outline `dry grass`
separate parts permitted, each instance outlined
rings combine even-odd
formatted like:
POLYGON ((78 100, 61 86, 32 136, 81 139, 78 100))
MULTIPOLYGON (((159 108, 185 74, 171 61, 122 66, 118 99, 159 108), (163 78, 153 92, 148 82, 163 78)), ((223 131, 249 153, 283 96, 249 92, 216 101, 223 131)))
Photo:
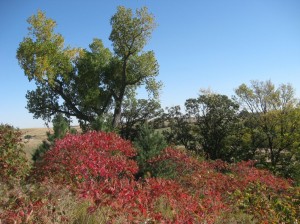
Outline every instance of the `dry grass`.
POLYGON ((32 154, 33 154, 35 149, 45 140, 47 139, 47 135, 46 132, 54 133, 52 132, 54 131, 50 128, 28 128, 24 129, 20 129, 23 134, 22 137, 23 137, 24 145, 24 150, 28 159, 31 160, 32 154), (29 138, 27 138, 26 140, 25 136, 31 137, 29 138))
MULTIPOLYGON (((20 129, 20 130, 23 134, 22 136, 24 144, 24 150, 28 159, 31 160, 32 156, 32 155, 39 145, 42 144, 43 140, 46 140, 47 138, 47 132, 53 133, 53 129, 51 128, 28 128, 24 129, 20 129), (25 136, 30 137, 26 139, 25 136)), ((78 132, 80 129, 77 125, 76 127, 74 127, 78 132)))

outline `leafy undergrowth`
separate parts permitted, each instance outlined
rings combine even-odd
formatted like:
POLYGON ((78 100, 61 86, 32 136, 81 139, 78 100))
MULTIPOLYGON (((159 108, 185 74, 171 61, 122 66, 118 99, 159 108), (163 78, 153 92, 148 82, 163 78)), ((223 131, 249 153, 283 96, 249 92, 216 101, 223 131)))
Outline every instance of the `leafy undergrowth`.
POLYGON ((53 148, 47 152, 42 160, 36 164, 32 171, 31 178, 24 184, 15 184, 13 189, 6 184, 1 185, 0 220, 4 223, 298 223, 300 218, 300 189, 292 186, 292 181, 276 177, 266 170, 260 170, 254 167, 254 162, 250 161, 231 164, 220 161, 201 161, 182 150, 167 148, 159 155, 148 162, 153 169, 152 177, 136 180, 135 175, 138 171, 138 166, 135 160, 137 154, 131 143, 112 133, 92 132, 81 135, 69 135, 62 140, 58 140, 53 148))

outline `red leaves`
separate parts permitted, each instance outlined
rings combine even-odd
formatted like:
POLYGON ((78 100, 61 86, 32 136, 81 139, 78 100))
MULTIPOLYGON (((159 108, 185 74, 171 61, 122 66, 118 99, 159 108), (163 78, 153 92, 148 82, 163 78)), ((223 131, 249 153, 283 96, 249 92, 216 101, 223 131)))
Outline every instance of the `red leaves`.
MULTIPOLYGON (((235 209, 234 207, 236 198, 231 196, 236 192, 242 192, 246 189, 256 186, 264 186, 265 195, 269 192, 274 192, 273 194, 283 195, 288 194, 287 191, 291 186, 287 180, 274 176, 271 172, 255 168, 253 161, 242 162, 235 164, 229 164, 220 160, 212 161, 199 161, 192 157, 187 155, 184 151, 168 148, 162 154, 151 161, 154 167, 155 164, 165 160, 170 160, 176 163, 176 171, 181 174, 177 176, 176 183, 178 184, 187 192, 188 196, 192 195, 196 198, 199 198, 200 208, 198 211, 202 211, 203 216, 201 216, 197 213, 189 213, 194 217, 201 217, 200 221, 214 222, 219 216, 225 212, 229 213, 235 209)), ((194 206, 196 208, 195 204, 185 205, 184 207, 194 206)), ((151 187, 157 188, 157 186, 155 185, 151 187)), ((190 197, 188 201, 193 201, 190 197)))
POLYGON ((72 184, 74 190, 82 197, 90 201, 91 205, 87 211, 89 213, 97 212, 98 208, 107 207, 111 209, 106 218, 114 224, 120 217, 132 223, 152 222, 167 223, 213 223, 220 219, 224 213, 230 214, 236 210, 235 204, 237 200, 242 202, 244 195, 239 193, 259 186, 265 186, 261 189, 263 195, 270 191, 282 194, 290 187, 290 182, 274 176, 268 171, 256 169, 253 161, 230 164, 219 160, 215 161, 200 161, 195 157, 188 155, 186 151, 169 148, 165 149, 161 154, 149 162, 154 166, 163 161, 169 161, 173 168, 177 173, 172 180, 157 178, 150 178, 135 180, 134 175, 138 170, 136 162, 131 158, 137 155, 130 142, 123 140, 115 134, 91 132, 83 135, 69 135, 65 139, 57 141, 55 147, 48 151, 44 159, 36 168, 36 172, 44 177, 52 177, 57 183, 66 184, 72 184))
POLYGON ((59 181, 68 182, 77 184, 78 183, 94 180, 103 180, 110 178, 125 177, 132 178, 133 176, 138 170, 137 163, 129 158, 134 157, 136 153, 130 142, 124 140, 115 134, 111 133, 95 132, 90 132, 82 135, 69 135, 62 140, 58 140, 53 148, 47 152, 42 163, 38 164, 36 171, 42 176, 50 176, 59 181))

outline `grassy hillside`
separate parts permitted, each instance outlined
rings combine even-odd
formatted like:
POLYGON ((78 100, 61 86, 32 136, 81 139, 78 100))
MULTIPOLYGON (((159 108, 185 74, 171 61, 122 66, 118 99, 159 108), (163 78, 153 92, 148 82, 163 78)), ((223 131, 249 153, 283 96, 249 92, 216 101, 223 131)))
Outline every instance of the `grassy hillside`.
POLYGON ((31 156, 34 151, 42 142, 42 141, 47 139, 47 135, 46 132, 51 132, 52 134, 53 130, 50 128, 27 128, 25 129, 21 129, 23 142, 24 142, 24 150, 26 153, 27 158, 31 160, 31 156))
MULTIPOLYGON (((42 140, 47 140, 47 132, 53 133, 53 129, 51 128, 27 128, 23 129, 19 129, 22 133, 22 137, 24 144, 24 150, 26 153, 27 158, 31 160, 31 157, 34 152, 34 150, 44 141, 42 140)), ((76 127, 72 127, 79 131, 81 127, 77 126, 76 127)))

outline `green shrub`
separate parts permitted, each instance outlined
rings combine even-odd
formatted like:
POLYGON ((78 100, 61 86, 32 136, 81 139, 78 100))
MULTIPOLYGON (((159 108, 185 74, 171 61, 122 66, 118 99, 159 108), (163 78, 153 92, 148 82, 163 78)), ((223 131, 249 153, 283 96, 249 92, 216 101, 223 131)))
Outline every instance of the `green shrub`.
POLYGON ((34 136, 29 135, 25 135, 24 138, 25 139, 29 140, 30 139, 34 136))
POLYGON ((22 137, 21 139, 22 134, 19 130, 14 128, 14 127, 7 124, 0 124, 0 179, 5 181, 15 179, 20 179, 24 178, 27 174, 29 170, 29 165, 23 150, 22 137))
POLYGON ((138 162, 140 173, 138 174, 142 176, 144 175, 148 172, 152 174, 153 174, 154 170, 152 168, 149 164, 149 160, 154 157, 158 155, 162 152, 163 149, 167 147, 167 144, 162 135, 154 130, 154 129, 148 126, 148 124, 146 124, 139 128, 137 139, 134 142, 135 147, 138 149, 137 164, 138 162))
POLYGON ((43 159, 43 155, 49 150, 52 143, 51 143, 48 141, 44 140, 38 147, 35 151, 32 156, 32 160, 35 161, 37 161, 41 159, 42 157, 43 159))
POLYGON ((165 161, 161 161, 155 164, 155 166, 151 166, 154 168, 152 168, 153 176, 160 178, 169 179, 176 179, 174 178, 178 177, 177 166, 176 162, 175 162, 171 160, 163 160, 165 161))
POLYGON ((64 138, 69 131, 70 129, 70 125, 68 120, 61 114, 57 114, 53 119, 52 121, 53 125, 54 134, 50 137, 50 135, 48 135, 48 138, 59 139, 60 139, 64 138))
POLYGON ((115 131, 112 125, 112 118, 111 116, 108 116, 104 117, 98 117, 94 120, 96 121, 91 122, 91 129, 97 131, 111 132, 115 131))

